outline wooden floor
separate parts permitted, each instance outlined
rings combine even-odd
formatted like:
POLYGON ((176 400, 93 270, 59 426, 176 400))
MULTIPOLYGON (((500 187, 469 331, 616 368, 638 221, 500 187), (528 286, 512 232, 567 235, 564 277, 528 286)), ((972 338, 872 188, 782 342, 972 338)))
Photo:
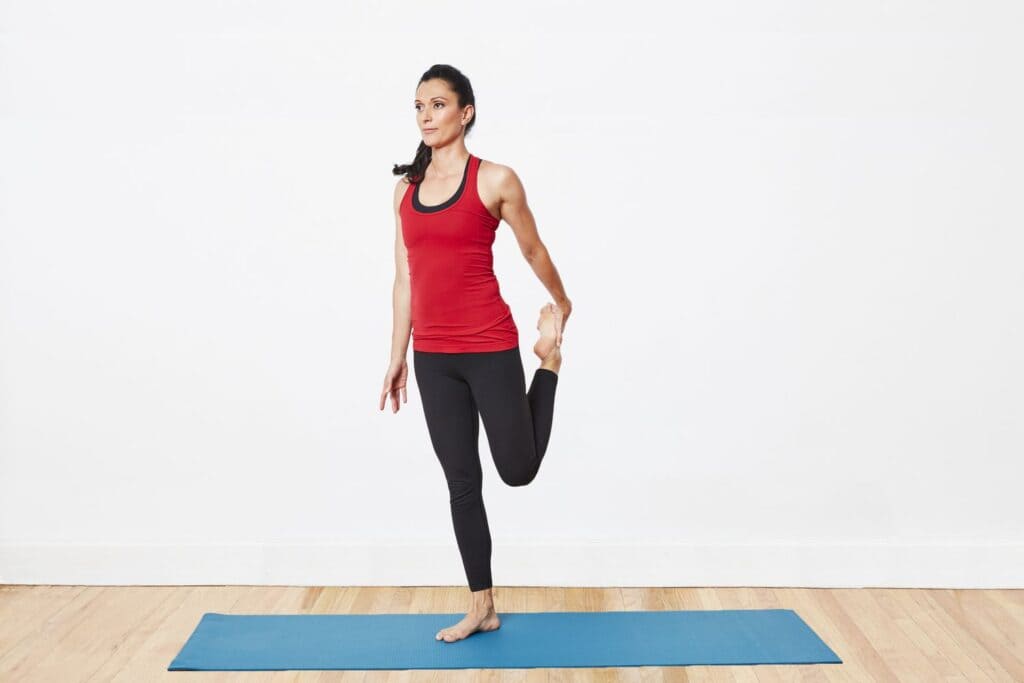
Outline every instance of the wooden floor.
POLYGON ((783 588, 494 588, 497 612, 768 608, 794 609, 841 658, 844 664, 791 666, 717 666, 400 671, 168 672, 167 667, 205 612, 270 613, 402 613, 450 612, 460 618, 469 596, 466 587, 371 587, 331 588, 238 586, 168 587, 0 586, 0 681, 204 681, 621 681, 1024 681, 1024 590, 791 589, 783 588))

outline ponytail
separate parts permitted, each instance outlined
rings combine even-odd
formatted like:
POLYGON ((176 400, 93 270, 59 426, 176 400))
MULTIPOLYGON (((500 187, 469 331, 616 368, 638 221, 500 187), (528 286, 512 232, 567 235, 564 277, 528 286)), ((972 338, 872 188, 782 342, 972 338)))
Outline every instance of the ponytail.
POLYGON ((395 164, 393 170, 393 175, 405 175, 409 183, 413 184, 418 183, 423 179, 426 169, 430 162, 432 157, 432 148, 421 140, 418 147, 413 161, 409 164, 395 164))

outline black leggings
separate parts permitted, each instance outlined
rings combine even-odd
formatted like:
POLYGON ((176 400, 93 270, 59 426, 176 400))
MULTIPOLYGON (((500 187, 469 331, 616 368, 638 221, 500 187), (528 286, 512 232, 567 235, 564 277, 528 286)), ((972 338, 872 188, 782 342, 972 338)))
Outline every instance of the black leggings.
POLYGON ((482 472, 478 449, 479 422, 482 417, 493 459, 502 480, 510 486, 527 485, 536 476, 547 447, 552 425, 554 401, 558 375, 554 371, 537 368, 527 393, 519 346, 504 351, 452 353, 413 351, 413 365, 431 441, 447 481, 454 530, 471 592, 491 588, 491 538, 482 496, 482 472))

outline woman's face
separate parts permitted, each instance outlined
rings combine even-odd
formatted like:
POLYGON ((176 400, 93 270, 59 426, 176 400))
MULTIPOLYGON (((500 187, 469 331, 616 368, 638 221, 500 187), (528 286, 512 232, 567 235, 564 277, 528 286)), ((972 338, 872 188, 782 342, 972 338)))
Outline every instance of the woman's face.
POLYGON ((416 90, 415 105, 417 120, 424 143, 433 148, 445 145, 463 134, 463 117, 467 123, 471 120, 472 104, 461 110, 458 106, 456 95, 444 80, 435 78, 422 82, 416 90))

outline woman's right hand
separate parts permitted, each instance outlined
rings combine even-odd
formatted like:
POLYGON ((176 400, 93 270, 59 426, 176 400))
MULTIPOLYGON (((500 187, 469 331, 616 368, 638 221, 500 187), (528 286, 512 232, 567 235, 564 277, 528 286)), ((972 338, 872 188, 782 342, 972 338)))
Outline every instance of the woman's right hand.
POLYGON ((393 361, 387 370, 385 378, 382 392, 380 396, 379 409, 383 411, 386 400, 390 395, 392 406, 392 412, 397 413, 399 409, 400 403, 407 403, 406 386, 408 371, 407 363, 404 358, 399 361, 393 361))

